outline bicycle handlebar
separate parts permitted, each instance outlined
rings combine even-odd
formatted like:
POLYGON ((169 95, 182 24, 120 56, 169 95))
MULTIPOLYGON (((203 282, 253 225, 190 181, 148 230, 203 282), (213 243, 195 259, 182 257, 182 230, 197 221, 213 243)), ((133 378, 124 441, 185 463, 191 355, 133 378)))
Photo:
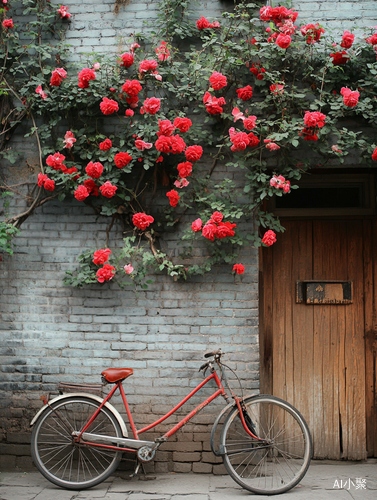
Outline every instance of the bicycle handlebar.
POLYGON ((217 351, 209 352, 205 354, 204 355, 205 358, 214 357, 221 357, 223 353, 220 347, 217 351))

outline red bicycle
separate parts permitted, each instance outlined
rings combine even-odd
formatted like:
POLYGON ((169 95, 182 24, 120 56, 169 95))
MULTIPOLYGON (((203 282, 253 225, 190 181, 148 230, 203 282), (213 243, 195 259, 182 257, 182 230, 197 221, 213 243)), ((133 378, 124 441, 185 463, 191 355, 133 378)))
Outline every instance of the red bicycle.
POLYGON ((237 397, 231 389, 224 368, 233 371, 221 361, 223 353, 219 350, 204 355, 208 360, 199 369, 205 373, 208 368, 211 373, 176 406, 165 415, 153 423, 141 429, 136 429, 122 384, 123 380, 133 374, 133 370, 126 368, 109 368, 102 372, 103 382, 116 384, 104 399, 96 395, 83 393, 63 394, 50 401, 46 400, 45 405, 32 420, 33 429, 31 443, 32 456, 39 471, 51 482, 63 488, 78 490, 92 487, 102 482, 116 470, 124 452, 134 452, 138 462, 136 474, 141 462, 147 462, 153 459, 158 448, 215 398, 222 396, 228 404, 215 420, 211 435, 211 446, 214 454, 222 457, 227 471, 238 484, 253 493, 270 495, 283 493, 297 485, 306 473, 310 463, 312 452, 311 438, 307 424, 299 412, 287 402, 273 396, 263 395, 237 397), (166 433, 152 441, 140 440, 141 434, 153 428, 168 418, 210 381, 216 382, 217 390, 166 433), (119 388, 134 438, 129 438, 126 426, 120 414, 109 402, 119 388), (217 450, 214 441, 215 431, 225 416, 217 450), (224 389, 223 382, 231 393, 231 399, 224 389), (219 368, 220 376, 216 372, 215 365, 219 368))

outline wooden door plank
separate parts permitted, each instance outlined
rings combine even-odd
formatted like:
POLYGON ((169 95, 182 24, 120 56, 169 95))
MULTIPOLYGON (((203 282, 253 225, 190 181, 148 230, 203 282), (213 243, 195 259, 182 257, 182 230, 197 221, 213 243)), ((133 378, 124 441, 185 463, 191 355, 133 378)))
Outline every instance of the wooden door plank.
POLYGON ((347 224, 348 254, 348 262, 349 278, 353 280, 353 302, 352 307, 346 306, 346 327, 345 350, 346 383, 347 429, 348 433, 347 440, 347 458, 353 460, 366 459, 366 429, 365 406, 365 352, 364 329, 364 275, 362 258, 363 254, 363 234, 362 221, 350 220, 347 224))
MULTIPOLYGON (((324 379, 324 374, 328 369, 328 365, 324 362, 326 347, 325 343, 329 326, 329 322, 330 306, 322 305, 315 307, 313 317, 314 329, 313 352, 314 357, 313 372, 314 415, 314 458, 327 458, 327 444, 325 435, 326 431, 325 426, 325 402, 323 393, 324 379)), ((327 261, 327 253, 323 251, 323 243, 327 249, 326 236, 323 221, 313 221, 313 242, 314 246, 313 255, 313 279, 330 279, 324 274, 324 270, 328 268, 327 261)))
POLYGON ((273 388, 272 374, 273 352, 272 346, 273 338, 273 268, 273 248, 262 248, 260 252, 261 257, 260 262, 261 266, 260 279, 260 343, 260 387, 261 393, 268 394, 272 394, 273 388))
POLYGON ((374 360, 373 352, 374 334, 374 308, 373 257, 372 234, 373 226, 372 228, 373 221, 369 220, 363 220, 363 239, 364 243, 363 247, 364 273, 364 307, 365 329, 365 362, 366 384, 366 391, 365 395, 366 401, 366 435, 367 457, 374 457, 374 434, 377 430, 374 427, 374 360))
POLYGON ((273 248, 273 285, 274 289, 273 300, 273 361, 273 394, 286 400, 286 386, 285 331, 285 310, 286 306, 284 289, 285 291, 288 279, 286 267, 292 256, 287 252, 287 247, 291 247, 289 242, 290 238, 290 232, 288 227, 286 232, 280 235, 273 248))
MULTIPOLYGON (((307 422, 312 431, 314 424, 313 375, 313 310, 315 306, 302 303, 296 304, 294 296, 291 303, 292 313, 293 337, 293 372, 294 404, 302 414, 307 422)), ((312 253, 313 241, 312 237, 313 225, 312 221, 308 220, 296 221, 297 229, 294 235, 293 244, 292 285, 295 288, 297 280, 310 280, 313 278, 312 271, 312 253)))
POLYGON ((295 300, 295 282, 293 272, 293 262, 297 251, 294 247, 296 241, 299 233, 299 225, 294 222, 287 222, 286 226, 285 253, 284 286, 282 295, 284 299, 285 325, 285 373, 286 395, 286 400, 295 406, 296 404, 294 397, 294 364, 293 353, 294 355, 293 338, 292 304, 295 300))

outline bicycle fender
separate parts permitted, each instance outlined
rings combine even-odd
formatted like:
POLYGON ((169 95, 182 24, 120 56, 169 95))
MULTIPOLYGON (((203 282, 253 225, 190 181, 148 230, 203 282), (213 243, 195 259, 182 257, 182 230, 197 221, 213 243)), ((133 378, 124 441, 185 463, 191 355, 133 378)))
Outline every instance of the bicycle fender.
MULTIPOLYGON (((54 402, 69 398, 73 396, 85 397, 96 401, 102 404, 103 400, 101 397, 92 394, 86 393, 68 393, 58 396, 50 401, 49 400, 49 404, 54 403, 54 402)), ((108 402, 106 402, 104 406, 112 413, 118 422, 120 426, 123 437, 128 437, 128 433, 126 425, 123 419, 120 414, 115 408, 115 407, 108 402)), ((48 404, 47 404, 41 408, 31 421, 30 426, 33 426, 41 414, 49 408, 48 404)))
MULTIPOLYGON (((212 428, 210 440, 211 448, 212 451, 215 456, 221 456, 224 454, 222 449, 217 450, 215 450, 214 439, 215 433, 217 429, 217 427, 220 422, 222 418, 229 410, 235 406, 236 406, 236 402, 234 401, 230 403, 220 412, 220 413, 217 417, 214 423, 212 428)), ((242 402, 243 401, 253 397, 257 396, 257 394, 252 394, 242 398, 242 402)))

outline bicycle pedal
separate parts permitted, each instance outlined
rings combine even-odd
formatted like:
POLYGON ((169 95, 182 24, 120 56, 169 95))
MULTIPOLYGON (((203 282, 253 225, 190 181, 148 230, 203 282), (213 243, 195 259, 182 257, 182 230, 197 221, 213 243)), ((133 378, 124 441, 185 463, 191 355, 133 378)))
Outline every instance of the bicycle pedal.
POLYGON ((165 437, 159 437, 154 439, 155 443, 162 443, 167 442, 167 439, 169 438, 165 437))

